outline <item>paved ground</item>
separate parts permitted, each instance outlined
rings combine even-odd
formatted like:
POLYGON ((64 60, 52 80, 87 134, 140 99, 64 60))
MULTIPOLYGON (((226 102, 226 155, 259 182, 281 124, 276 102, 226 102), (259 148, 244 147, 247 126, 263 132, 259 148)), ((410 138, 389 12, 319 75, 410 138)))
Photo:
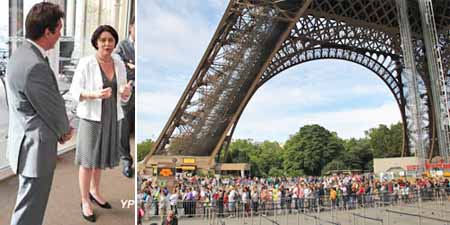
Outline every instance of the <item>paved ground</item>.
MULTIPOLYGON (((81 218, 78 182, 78 168, 74 164, 74 151, 70 151, 60 157, 58 162, 48 206, 44 222, 45 225, 73 225, 92 224, 81 218)), ((96 225, 134 225, 135 218, 134 213, 134 205, 129 208, 122 208, 121 201, 134 199, 135 185, 134 179, 125 178, 121 173, 121 168, 118 167, 112 170, 106 170, 103 174, 101 182, 104 195, 111 204, 114 209, 106 210, 94 205, 94 210, 98 218, 96 225)), ((17 190, 18 180, 15 176, 4 180, 0 181, 0 224, 5 225, 9 224, 11 213, 14 206, 15 198, 17 190)), ((134 147, 134 141, 131 143, 134 147)), ((133 146, 132 152, 135 151, 133 146)))
MULTIPOLYGON (((184 218, 180 219, 179 224, 188 225, 238 225, 242 224, 253 225, 272 225, 277 224, 281 225, 318 224, 328 225, 332 224, 353 225, 409 225, 413 224, 432 225, 442 225, 450 223, 441 222, 424 218, 419 221, 419 218, 409 215, 394 213, 387 213, 386 209, 405 213, 416 214, 420 213, 426 216, 439 219, 450 220, 450 201, 447 200, 442 202, 428 202, 421 205, 415 204, 404 204, 392 207, 370 208, 345 211, 329 211, 305 215, 296 213, 290 214, 286 214, 283 212, 276 216, 262 216, 256 215, 252 217, 238 217, 221 219, 219 220, 211 218, 184 218), (353 214, 363 215, 377 220, 361 218, 353 214)), ((160 224, 160 218, 153 218, 152 220, 143 222, 147 225, 154 223, 160 224)))

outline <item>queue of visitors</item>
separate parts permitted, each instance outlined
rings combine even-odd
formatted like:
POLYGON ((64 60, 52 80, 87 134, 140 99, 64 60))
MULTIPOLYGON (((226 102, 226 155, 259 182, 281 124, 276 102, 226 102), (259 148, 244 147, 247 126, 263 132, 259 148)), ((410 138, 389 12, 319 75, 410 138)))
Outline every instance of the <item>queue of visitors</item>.
POLYGON ((281 210, 294 211, 305 213, 326 210, 348 210, 361 207, 371 207, 413 202, 419 200, 430 200, 436 197, 447 199, 450 188, 449 180, 445 178, 418 178, 413 180, 399 179, 382 180, 376 179, 372 176, 350 175, 335 175, 322 177, 272 178, 247 178, 233 177, 223 178, 191 176, 177 176, 174 187, 160 186, 157 181, 151 178, 140 181, 140 191, 138 198, 142 215, 147 217, 158 216, 164 217, 169 210, 180 216, 192 217, 197 216, 209 216, 213 213, 219 217, 233 217, 237 215, 247 216, 260 213, 267 214, 279 213, 281 210))

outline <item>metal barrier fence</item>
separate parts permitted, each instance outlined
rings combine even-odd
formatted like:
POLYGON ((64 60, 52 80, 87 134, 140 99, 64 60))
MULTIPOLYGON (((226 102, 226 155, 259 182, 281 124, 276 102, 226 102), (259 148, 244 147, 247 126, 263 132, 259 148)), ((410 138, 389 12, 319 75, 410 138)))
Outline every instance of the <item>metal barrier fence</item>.
POLYGON ((371 217, 359 214, 360 213, 352 213, 353 217, 353 219, 354 225, 359 224, 357 218, 361 218, 363 220, 363 224, 365 224, 366 219, 367 220, 376 222, 380 224, 384 224, 384 220, 380 218, 371 217))
POLYGON ((448 220, 432 217, 426 216, 419 214, 410 213, 397 211, 388 209, 386 209, 387 215, 387 224, 390 224, 391 216, 391 214, 401 215, 405 216, 416 217, 419 225, 425 224, 429 225, 433 224, 437 224, 450 225, 450 220, 448 220))
POLYGON ((449 189, 439 188, 433 189, 423 189, 410 192, 405 195, 398 193, 388 193, 340 196, 336 200, 332 200, 326 195, 319 198, 295 199, 289 198, 281 199, 278 201, 249 201, 243 202, 239 200, 227 203, 219 200, 205 201, 178 201, 176 205, 170 205, 168 200, 163 202, 154 200, 148 202, 144 205, 146 213, 143 220, 152 221, 161 221, 169 209, 173 210, 182 221, 185 218, 195 218, 200 219, 210 224, 220 224, 226 220, 233 219, 244 223, 259 224, 279 224, 281 220, 285 224, 292 224, 292 221, 297 221, 293 224, 338 224, 338 218, 342 212, 349 213, 352 217, 353 224, 389 224, 386 218, 382 218, 366 215, 365 211, 372 208, 383 210, 387 207, 419 208, 424 203, 429 202, 432 206, 435 205, 441 210, 445 209, 440 205, 448 203, 449 189), (354 210, 359 210, 363 213, 355 213, 354 210))

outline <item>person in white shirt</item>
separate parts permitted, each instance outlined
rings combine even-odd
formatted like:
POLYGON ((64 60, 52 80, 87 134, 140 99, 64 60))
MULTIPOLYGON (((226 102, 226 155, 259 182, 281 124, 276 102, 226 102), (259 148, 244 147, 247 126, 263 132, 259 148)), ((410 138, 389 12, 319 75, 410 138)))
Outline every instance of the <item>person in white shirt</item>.
POLYGON ((229 191, 228 199, 230 215, 231 217, 234 216, 236 208, 235 210, 235 208, 236 204, 235 206, 236 196, 237 194, 235 190, 233 189, 235 188, 231 188, 230 193, 229 191))
POLYGON ((175 187, 172 194, 171 193, 169 198, 171 210, 174 211, 175 215, 177 215, 178 214, 177 209, 177 204, 179 197, 180 197, 177 189, 175 187))

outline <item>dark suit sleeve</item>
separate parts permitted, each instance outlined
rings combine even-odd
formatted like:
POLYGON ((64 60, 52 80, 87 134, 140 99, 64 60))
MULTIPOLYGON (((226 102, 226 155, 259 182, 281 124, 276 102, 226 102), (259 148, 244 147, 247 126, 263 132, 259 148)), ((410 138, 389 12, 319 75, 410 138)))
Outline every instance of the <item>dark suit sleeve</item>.
POLYGON ((132 51, 129 46, 128 48, 129 44, 126 40, 122 40, 117 46, 115 53, 119 55, 123 62, 124 62, 127 74, 127 80, 133 80, 135 79, 134 70, 130 68, 129 67, 127 64, 130 60, 134 63, 133 64, 135 63, 135 58, 130 55, 130 51, 132 51))
POLYGON ((47 64, 42 63, 40 64, 36 64, 30 71, 25 86, 25 94, 28 99, 39 116, 43 121, 55 134, 59 138, 64 134, 69 133, 69 123, 66 112, 65 104, 64 100, 60 94, 56 85, 53 73, 47 64))
POLYGON ((115 49, 116 54, 118 54, 122 60, 123 60, 125 64, 128 60, 125 53, 124 46, 124 41, 121 41, 117 46, 116 51, 115 49))

